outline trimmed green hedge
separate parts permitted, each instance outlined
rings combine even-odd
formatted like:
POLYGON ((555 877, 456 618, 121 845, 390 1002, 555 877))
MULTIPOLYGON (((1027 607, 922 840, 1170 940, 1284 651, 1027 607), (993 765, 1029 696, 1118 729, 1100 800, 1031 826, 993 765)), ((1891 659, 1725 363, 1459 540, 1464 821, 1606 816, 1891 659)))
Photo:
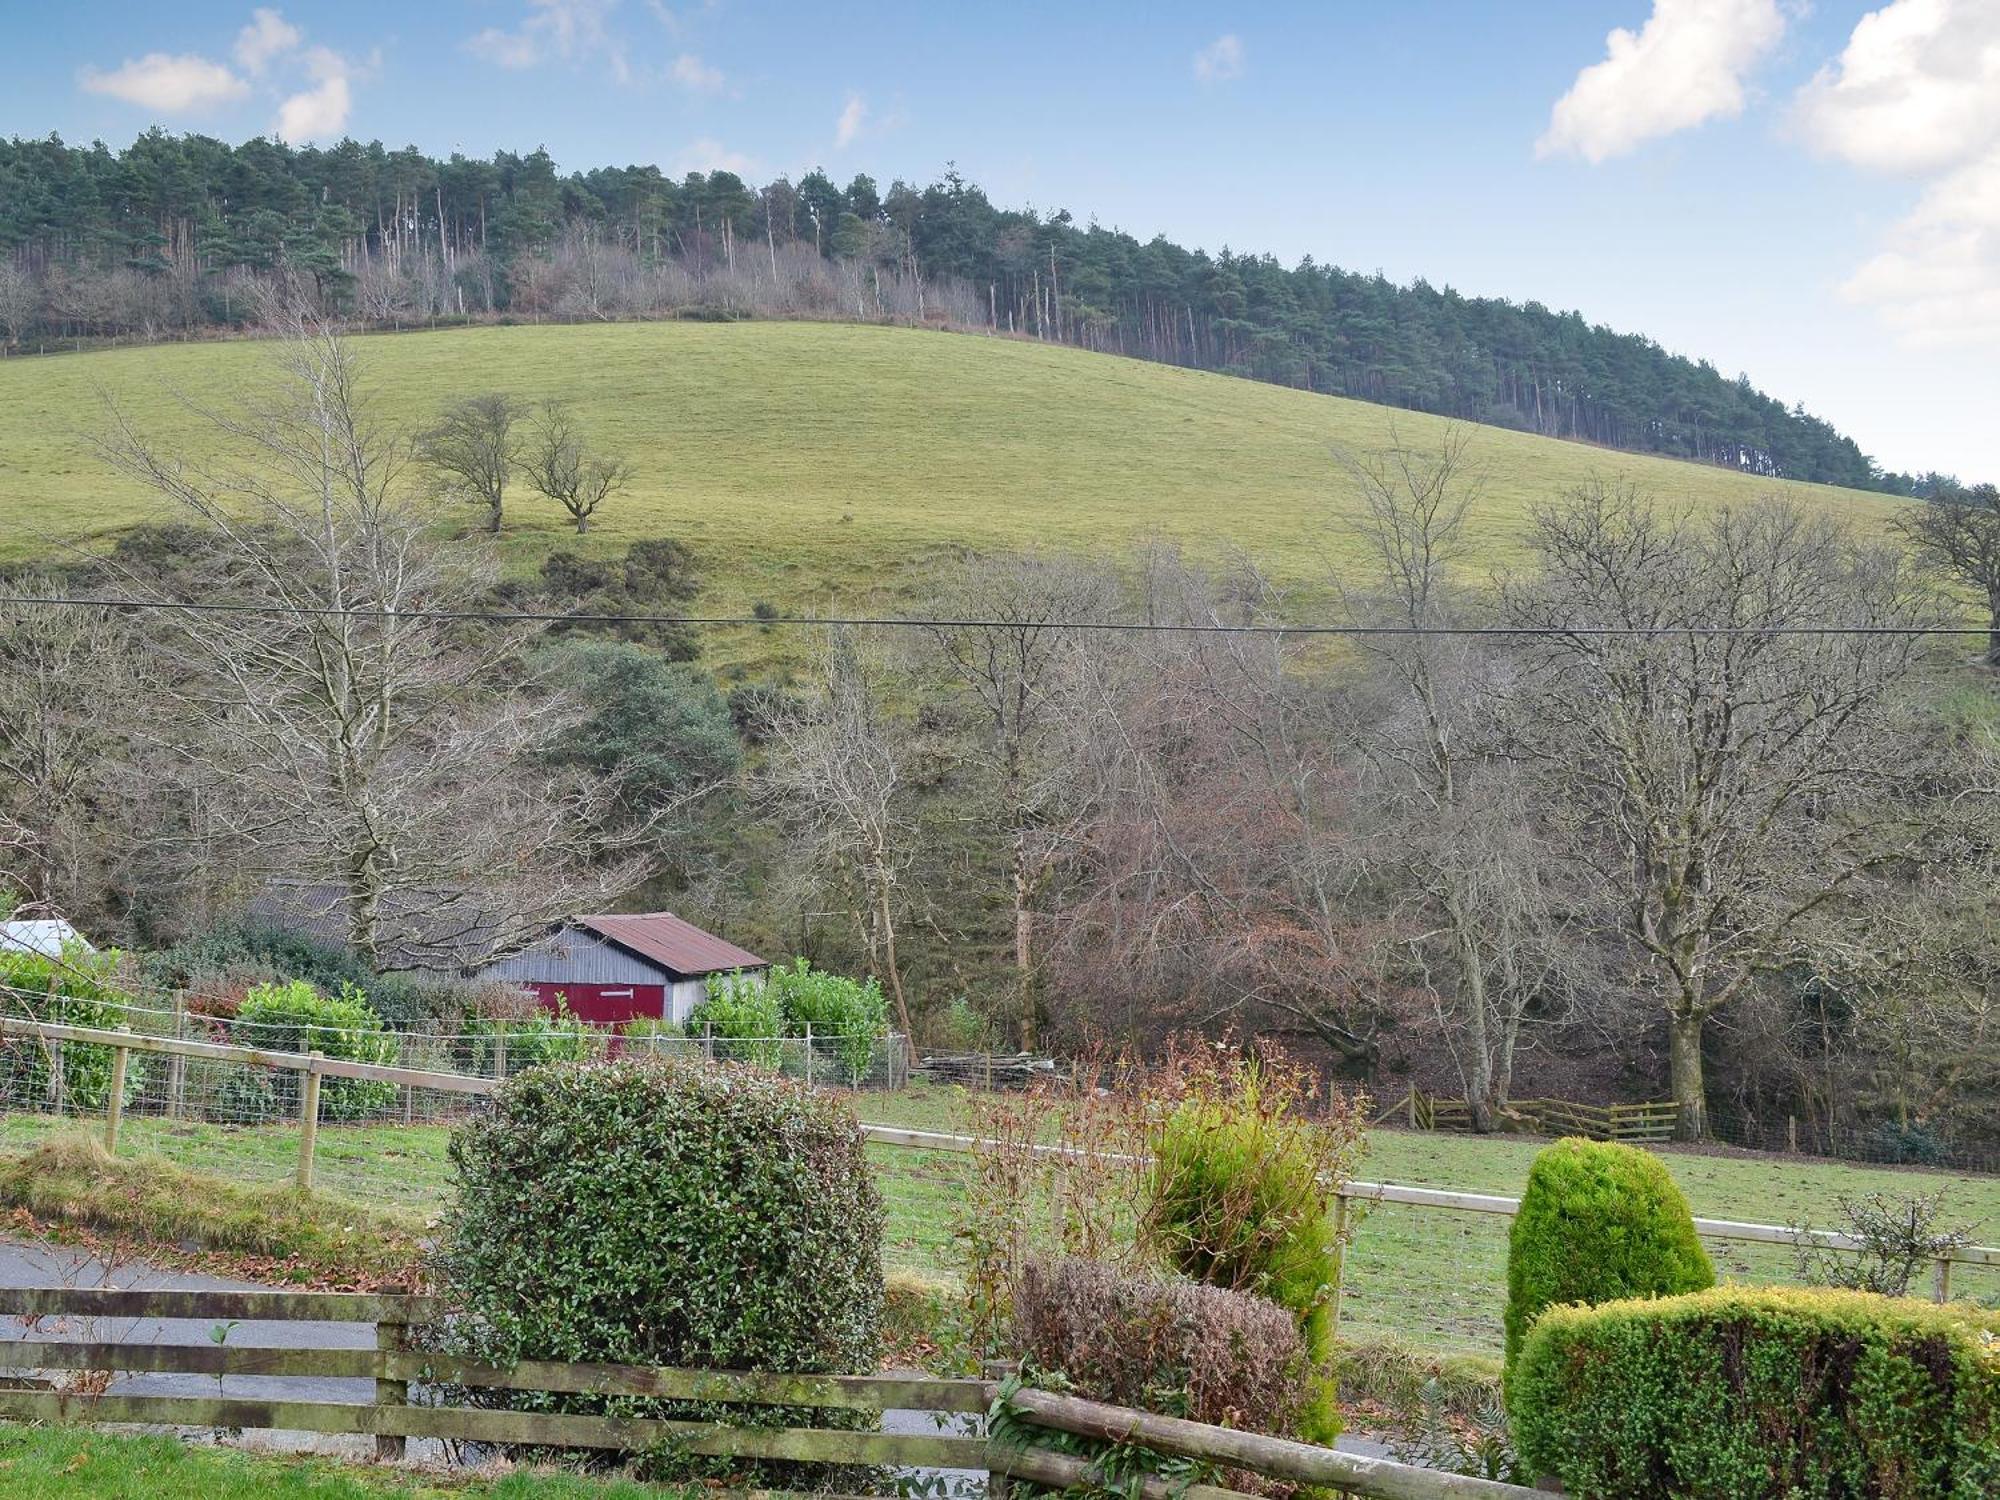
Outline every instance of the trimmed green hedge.
POLYGON ((1572 1138, 1556 1142, 1536 1155, 1510 1234, 1504 1356, 1510 1369, 1526 1334, 1545 1308, 1568 1303, 1596 1304, 1636 1296, 1663 1296, 1698 1291, 1715 1284, 1714 1270, 1697 1236, 1685 1197, 1657 1157, 1641 1148, 1572 1138))
MULTIPOLYGON (((867 1165, 859 1126, 840 1101, 769 1073, 680 1058, 627 1057, 601 1063, 555 1063, 514 1075, 498 1094, 492 1115, 461 1126, 449 1146, 457 1187, 437 1259, 443 1287, 458 1308, 451 1335, 460 1350, 504 1364, 521 1358, 810 1373, 867 1373, 881 1354, 883 1205, 867 1165)), ((537 1393, 490 1393, 479 1398, 524 1409, 732 1420, 743 1424, 853 1426, 858 1414, 770 1408, 729 1410, 693 1403, 537 1393)), ((655 1454, 654 1469, 674 1468, 672 1454, 655 1454)))
POLYGON ((1793 1289, 1719 1288, 1686 1296, 1551 1309, 1539 1319, 1521 1347, 1506 1389, 1516 1442, 1532 1469, 1560 1478, 1571 1495, 1605 1497, 1672 1495, 1718 1500, 1815 1500, 1866 1496, 1983 1500, 2000 1494, 2000 1315, 1857 1292, 1793 1289))

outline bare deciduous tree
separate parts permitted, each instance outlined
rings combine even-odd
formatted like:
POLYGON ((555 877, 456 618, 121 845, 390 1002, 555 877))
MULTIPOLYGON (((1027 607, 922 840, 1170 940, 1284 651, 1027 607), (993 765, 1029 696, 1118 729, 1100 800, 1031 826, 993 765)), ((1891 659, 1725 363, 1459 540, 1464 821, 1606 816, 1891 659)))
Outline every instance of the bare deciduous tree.
POLYGON ((1967 488, 1945 488, 1921 505, 1905 510, 1894 523, 1896 530, 1911 545, 1920 558, 1981 595, 1988 614, 1986 665, 2000 670, 2000 488, 1990 483, 1967 488))
POLYGON ((1364 588, 1344 593, 1362 623, 1399 632, 1357 638, 1373 673, 1359 688, 1350 733, 1363 763, 1364 852, 1397 919, 1390 928, 1391 972, 1430 996, 1459 1072, 1475 1129, 1490 1130, 1505 1113, 1524 1028, 1531 1014, 1557 1020, 1565 1012, 1567 943, 1553 860, 1541 845, 1533 798, 1505 752, 1497 711, 1506 665, 1483 641, 1435 632, 1468 624, 1476 608, 1454 573, 1469 559, 1466 518, 1482 480, 1470 460, 1468 434, 1452 429, 1434 454, 1395 443, 1382 453, 1342 455, 1341 464, 1361 510, 1344 528, 1362 548, 1364 588))
POLYGON ((1091 669, 1086 656, 1101 642, 1069 628, 1080 621, 1107 619, 1116 605, 1115 580, 1079 562, 1022 555, 973 561, 927 610, 932 618, 954 622, 933 626, 926 632, 946 679, 973 695, 980 722, 974 754, 1008 849, 1008 893, 1021 1045, 1031 1051, 1037 1045, 1036 920, 1039 893, 1077 841, 1091 805, 1088 748, 1078 741, 1088 721, 1081 704, 1091 669))
POLYGON ((634 473, 626 461, 589 452, 580 425, 565 406, 557 402, 545 402, 532 425, 521 460, 530 481, 540 493, 564 507, 579 534, 588 533, 591 517, 609 497, 627 487, 634 473))
POLYGON ((33 580, 8 584, 5 591, 29 602, 0 605, 0 827, 11 827, 12 873, 29 900, 81 914, 87 871, 99 858, 93 830, 93 805, 105 795, 106 773, 119 752, 114 713, 129 690, 130 639, 125 624, 107 608, 49 603, 63 596, 59 586, 33 580))
POLYGON ((492 556, 477 543, 441 539, 435 500, 406 480, 407 445, 373 419, 351 350, 330 325, 294 313, 281 346, 284 378, 278 397, 258 410, 204 413, 236 462, 200 463, 155 448, 119 415, 104 451, 115 465, 170 499, 211 541, 206 590, 191 598, 164 597, 128 573, 134 596, 155 607, 155 671, 180 694, 162 751, 232 794, 236 836, 266 874, 329 891, 354 950, 376 963, 461 964, 519 944, 557 918, 628 884, 633 874, 600 837, 610 790, 591 776, 549 766, 542 754, 579 720, 576 708, 556 693, 500 693, 517 669, 518 636, 463 637, 436 613, 473 604, 492 576, 492 556))
POLYGON ((1637 949, 1666 1016, 1671 1077, 1683 1137, 1708 1133, 1702 1050, 1707 1026, 1756 976, 1781 962, 1802 921, 1915 837, 1908 808, 1893 805, 1910 763, 1901 724, 1902 694, 1925 660, 1922 639, 1896 630, 1934 620, 1933 601, 1888 551, 1854 543, 1834 520, 1779 500, 1698 518, 1661 514, 1636 493, 1597 483, 1535 516, 1536 571, 1505 589, 1509 623, 1536 633, 1523 639, 1514 708, 1520 741, 1539 758, 1547 811, 1569 849, 1619 904, 1618 932, 1637 949), (1887 628, 1889 634, 1790 632, 1826 625, 1887 628))
POLYGON ((888 982, 903 1032, 909 1036, 911 1019, 897 951, 898 922, 906 899, 902 880, 912 857, 904 803, 908 792, 901 746, 879 703, 874 668, 849 628, 830 628, 819 650, 817 692, 773 715, 768 727, 770 752, 760 791, 766 807, 799 837, 806 860, 827 879, 851 878, 858 888, 862 908, 857 914, 873 969, 888 982))
MULTIPOLYGON (((1362 870, 1353 856, 1344 772, 1325 680, 1304 668, 1306 648, 1296 640, 1188 632, 1150 634, 1133 643, 1123 670, 1106 682, 1091 739, 1103 785, 1084 854, 1087 874, 1062 924, 1066 984, 1104 989, 1086 1030, 1117 1025, 1107 1007, 1122 1004, 1127 1033, 1232 1024, 1302 1036, 1363 1067, 1375 1060, 1381 996, 1362 976, 1374 920, 1355 899, 1362 870)), ((1219 585, 1169 553, 1147 558, 1140 586, 1143 617, 1156 624, 1214 624, 1223 618, 1269 619, 1279 602, 1262 579, 1247 570, 1219 585)))
POLYGON ((521 439, 514 429, 525 408, 517 399, 496 391, 465 398, 450 404, 437 423, 418 437, 417 455, 449 491, 486 506, 488 532, 498 535, 502 529, 505 491, 521 452, 521 439))

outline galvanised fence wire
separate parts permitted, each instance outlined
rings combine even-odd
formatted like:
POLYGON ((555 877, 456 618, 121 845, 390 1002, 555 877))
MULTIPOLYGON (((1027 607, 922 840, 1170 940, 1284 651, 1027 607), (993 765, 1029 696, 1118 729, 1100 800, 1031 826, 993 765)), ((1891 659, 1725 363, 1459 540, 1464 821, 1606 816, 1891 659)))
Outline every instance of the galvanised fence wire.
MULTIPOLYGON (((538 1064, 623 1055, 686 1056, 769 1067, 817 1086, 851 1089, 900 1087, 908 1079, 908 1048, 900 1034, 870 1037, 839 1034, 744 1039, 682 1034, 649 1023, 619 1031, 546 1015, 475 1021, 450 1030, 304 1025, 219 1015, 160 1001, 93 1001, 86 1010, 42 993, 10 989, 0 996, 0 1026, 8 1020, 64 1022, 164 1039, 287 1054, 321 1051, 329 1058, 409 1071, 499 1080, 538 1064)), ((259 1125, 298 1120, 302 1085, 296 1072, 232 1058, 189 1056, 134 1050, 127 1057, 123 1094, 125 1116, 217 1125, 259 1125)), ((114 1048, 11 1031, 0 1035, 0 1111, 101 1118, 107 1107, 114 1048)), ((378 1079, 329 1077, 321 1083, 320 1118, 327 1123, 447 1123, 487 1107, 479 1096, 378 1079)))

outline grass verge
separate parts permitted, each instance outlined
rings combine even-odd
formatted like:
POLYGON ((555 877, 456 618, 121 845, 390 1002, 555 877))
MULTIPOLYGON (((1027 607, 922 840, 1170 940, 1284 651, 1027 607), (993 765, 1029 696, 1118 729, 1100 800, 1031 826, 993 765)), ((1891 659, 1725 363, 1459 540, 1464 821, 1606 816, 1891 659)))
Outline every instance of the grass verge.
POLYGON ((453 1475, 346 1464, 317 1458, 255 1456, 225 1448, 191 1446, 171 1437, 107 1435, 83 1430, 0 1425, 0 1492, 13 1500, 288 1500, 372 1500, 376 1497, 465 1497, 469 1500, 652 1500, 693 1495, 696 1491, 613 1479, 589 1478, 544 1470, 524 1470, 497 1477, 453 1475))
POLYGON ((73 1131, 56 1134, 22 1155, 0 1159, 0 1206, 42 1228, 101 1249, 114 1241, 122 1251, 157 1259, 201 1258, 205 1264, 259 1281, 359 1289, 412 1280, 422 1253, 422 1221, 277 1184, 247 1184, 189 1170, 158 1157, 111 1158, 94 1138, 73 1131))

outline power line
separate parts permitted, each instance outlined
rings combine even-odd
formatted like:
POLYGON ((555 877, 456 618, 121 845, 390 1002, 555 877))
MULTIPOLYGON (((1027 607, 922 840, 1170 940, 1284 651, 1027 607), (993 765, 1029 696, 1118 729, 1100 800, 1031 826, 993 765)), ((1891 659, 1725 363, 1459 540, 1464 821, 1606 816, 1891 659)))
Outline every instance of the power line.
POLYGON ((1035 628, 1111 633, 1371 637, 1658 637, 1688 635, 1713 636, 1986 636, 1992 627, 1980 625, 1878 625, 1872 624, 1591 626, 1448 626, 1128 621, 1027 621, 974 617, 859 616, 851 617, 778 617, 433 609, 388 610, 294 605, 123 599, 114 597, 0 596, 0 605, 38 605, 280 617, 427 620, 455 622, 674 626, 678 627, 1004 629, 1035 628))

